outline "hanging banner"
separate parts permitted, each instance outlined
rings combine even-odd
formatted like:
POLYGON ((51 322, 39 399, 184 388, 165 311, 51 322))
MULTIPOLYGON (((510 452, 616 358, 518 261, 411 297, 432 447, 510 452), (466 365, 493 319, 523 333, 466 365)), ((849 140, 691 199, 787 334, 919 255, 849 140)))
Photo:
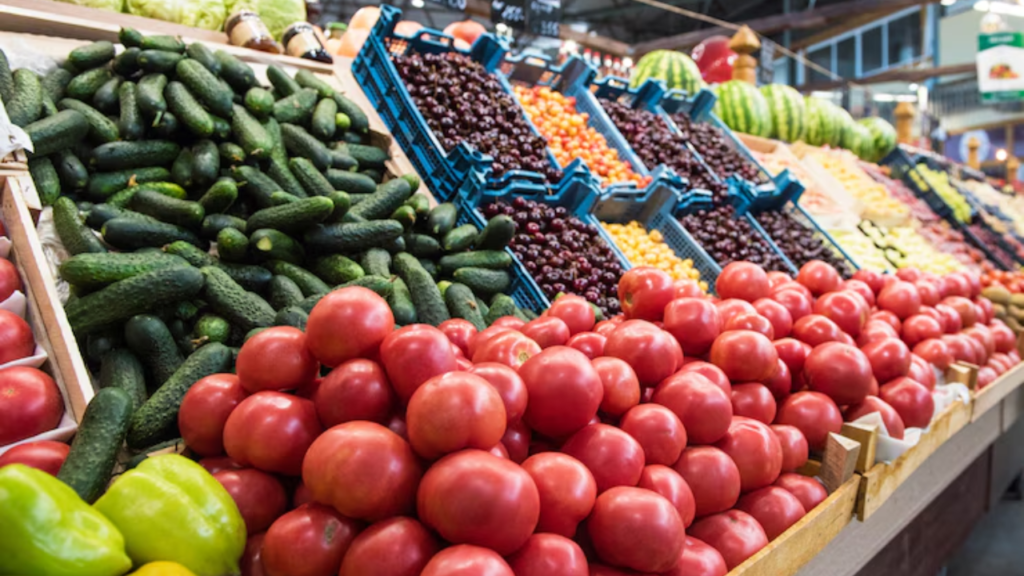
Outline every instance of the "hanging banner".
POLYGON ((1024 34, 1017 32, 999 32, 979 35, 979 47, 976 60, 978 83, 982 103, 991 103, 1024 100, 1024 34))

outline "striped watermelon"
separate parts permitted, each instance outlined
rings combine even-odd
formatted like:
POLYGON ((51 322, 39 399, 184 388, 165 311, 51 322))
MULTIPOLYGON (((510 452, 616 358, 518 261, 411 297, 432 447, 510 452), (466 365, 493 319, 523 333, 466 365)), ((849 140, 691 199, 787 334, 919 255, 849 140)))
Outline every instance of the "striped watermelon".
POLYGON ((897 135, 893 126, 885 120, 877 117, 864 118, 860 120, 859 124, 866 127, 871 136, 871 144, 865 148, 870 151, 870 158, 865 159, 872 162, 878 162, 892 151, 896 146, 897 135))
POLYGON ((685 91, 688 95, 694 95, 707 84, 702 79, 700 70, 689 56, 681 52, 665 50, 657 50, 646 54, 639 60, 633 70, 630 81, 630 86, 634 88, 638 87, 648 79, 658 79, 663 81, 668 89, 677 89, 685 91))
POLYGON ((873 152, 872 135, 866 126, 852 121, 851 118, 851 123, 843 128, 840 145, 864 160, 871 161, 870 158, 873 152))
POLYGON ((754 85, 740 80, 731 80, 717 86, 716 92, 718 97, 713 111, 728 127, 735 131, 757 136, 768 137, 772 131, 772 115, 767 100, 754 85))
POLYGON ((806 128, 806 110, 803 97, 792 87, 780 84, 771 84, 760 87, 760 91, 766 100, 771 111, 772 127, 771 137, 788 142, 794 142, 802 139, 806 128))
POLYGON ((805 101, 807 117, 807 124, 805 136, 805 141, 809 144, 816 146, 838 146, 841 138, 841 117, 839 113, 840 108, 829 101, 817 98, 807 97, 805 101))

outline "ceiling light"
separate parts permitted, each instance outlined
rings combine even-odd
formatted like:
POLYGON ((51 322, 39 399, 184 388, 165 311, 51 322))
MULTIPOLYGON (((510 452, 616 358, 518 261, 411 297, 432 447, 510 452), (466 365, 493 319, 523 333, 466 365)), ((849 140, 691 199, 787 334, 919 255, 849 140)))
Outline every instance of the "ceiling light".
POLYGON ((424 5, 424 0, 411 0, 411 6, 414 8, 423 8, 425 4, 424 5))
POLYGON ((908 87, 909 90, 912 91, 917 91, 917 90, 919 87, 917 83, 910 83, 908 87))
POLYGON ((941 0, 941 4, 944 6, 950 6, 956 3, 957 0, 941 0))
POLYGON ((1008 156, 1006 149, 998 149, 996 152, 995 157, 998 162, 1005 162, 1008 156))
POLYGON ((1024 6, 997 1, 981 0, 974 5, 974 9, 977 11, 994 13, 1019 17, 1024 17, 1024 6))

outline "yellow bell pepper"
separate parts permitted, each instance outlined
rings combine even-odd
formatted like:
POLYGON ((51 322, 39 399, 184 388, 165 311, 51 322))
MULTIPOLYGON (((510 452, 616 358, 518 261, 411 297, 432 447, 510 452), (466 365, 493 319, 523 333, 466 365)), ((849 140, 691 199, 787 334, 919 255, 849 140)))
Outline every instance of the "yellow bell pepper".
POLYGON ((196 576, 193 572, 187 568, 175 562, 158 561, 158 562, 150 562, 128 576, 196 576))

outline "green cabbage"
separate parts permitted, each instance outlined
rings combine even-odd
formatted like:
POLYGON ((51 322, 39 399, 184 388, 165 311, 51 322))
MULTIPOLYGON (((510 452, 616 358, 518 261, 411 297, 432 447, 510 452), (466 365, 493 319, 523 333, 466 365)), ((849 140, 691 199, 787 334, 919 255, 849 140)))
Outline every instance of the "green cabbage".
POLYGON ((127 0, 126 11, 132 14, 176 23, 188 26, 210 30, 221 30, 227 17, 227 10, 223 0, 127 0))
POLYGON ((239 10, 246 9, 257 13, 275 39, 280 41, 284 30, 293 23, 305 21, 306 17, 305 0, 225 0, 228 14, 233 14, 239 10))
POLYGON ((82 6, 119 12, 123 11, 125 0, 60 0, 64 2, 82 6))

